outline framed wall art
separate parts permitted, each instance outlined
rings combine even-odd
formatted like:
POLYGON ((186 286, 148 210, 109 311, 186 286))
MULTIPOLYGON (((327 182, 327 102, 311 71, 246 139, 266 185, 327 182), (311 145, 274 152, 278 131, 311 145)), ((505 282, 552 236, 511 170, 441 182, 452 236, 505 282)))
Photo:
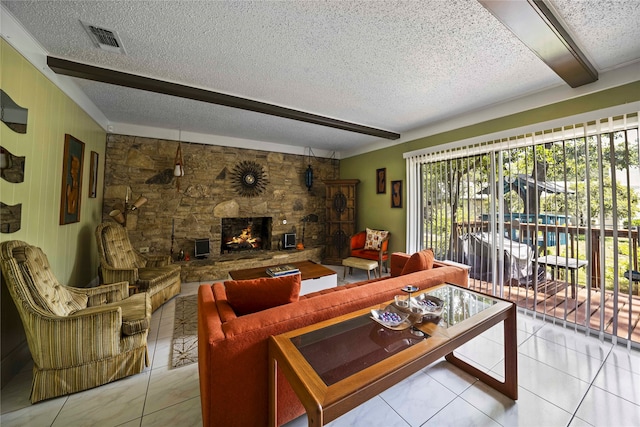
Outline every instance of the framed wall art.
POLYGON ((81 193, 83 170, 84 143, 75 138, 69 134, 65 134, 63 162, 63 170, 61 190, 60 219, 60 225, 79 222, 80 218, 81 193))
POLYGON ((378 194, 382 194, 386 193, 386 168, 381 168, 376 170, 376 193, 378 194))
POLYGON ((398 180, 394 181, 391 181, 391 208, 402 208, 402 180, 398 180))
POLYGON ((97 152, 91 151, 89 185, 89 195, 88 193, 89 198, 97 198, 98 175, 99 155, 97 152))

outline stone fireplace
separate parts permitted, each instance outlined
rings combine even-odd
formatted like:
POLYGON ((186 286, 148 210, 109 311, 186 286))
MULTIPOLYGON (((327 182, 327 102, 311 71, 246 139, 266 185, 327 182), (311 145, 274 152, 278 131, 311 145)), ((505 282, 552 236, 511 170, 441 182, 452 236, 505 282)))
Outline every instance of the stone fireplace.
POLYGON ((149 200, 142 208, 128 213, 126 230, 134 248, 148 250, 151 255, 177 255, 181 250, 190 257, 190 261, 180 261, 183 282, 204 282, 228 278, 228 272, 233 270, 308 260, 320 262, 325 243, 325 180, 338 179, 340 161, 332 158, 313 158, 314 184, 310 191, 305 185, 304 178, 310 159, 300 155, 215 145, 215 138, 210 145, 183 141, 181 145, 185 163, 185 175, 180 178, 179 190, 173 172, 177 141, 112 134, 108 134, 105 161, 102 219, 112 221, 109 214, 115 204, 122 203, 127 194, 143 195, 149 200), (238 177, 233 172, 237 165, 249 159, 263 167, 268 183, 263 192, 253 197, 245 197, 237 192, 238 177), (247 219, 253 219, 251 235, 260 237, 260 249, 235 250, 224 245, 225 239, 245 236, 241 233, 248 225, 247 219), (279 243, 285 233, 296 233, 301 239, 301 230, 306 227, 305 250, 284 249, 279 243), (196 259, 194 253, 195 239, 210 239, 210 255, 204 259, 196 259), (302 222, 309 213, 318 213, 318 222, 302 222), (229 230, 226 223, 233 218, 242 220, 229 230))
POLYGON ((271 249, 272 221, 272 217, 241 217, 235 218, 222 218, 221 223, 221 237, 220 254, 244 251, 253 251, 267 249, 271 249))

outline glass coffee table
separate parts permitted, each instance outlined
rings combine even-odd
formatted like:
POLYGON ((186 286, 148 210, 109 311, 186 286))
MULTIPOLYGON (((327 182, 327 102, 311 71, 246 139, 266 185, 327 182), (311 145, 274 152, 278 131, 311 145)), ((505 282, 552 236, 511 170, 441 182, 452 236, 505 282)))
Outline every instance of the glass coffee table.
POLYGON ((449 362, 514 400, 518 397, 517 376, 516 305, 512 302, 482 294, 452 284, 443 284, 414 294, 418 299, 424 293, 438 298, 444 302, 441 315, 421 323, 387 327, 373 320, 371 310, 387 308, 392 301, 341 316, 270 338, 269 345, 269 426, 277 426, 277 371, 282 372, 302 403, 307 413, 309 426, 322 426, 361 404, 444 356, 449 362), (457 358, 453 353, 455 349, 500 322, 504 322, 505 377, 502 381, 457 358))

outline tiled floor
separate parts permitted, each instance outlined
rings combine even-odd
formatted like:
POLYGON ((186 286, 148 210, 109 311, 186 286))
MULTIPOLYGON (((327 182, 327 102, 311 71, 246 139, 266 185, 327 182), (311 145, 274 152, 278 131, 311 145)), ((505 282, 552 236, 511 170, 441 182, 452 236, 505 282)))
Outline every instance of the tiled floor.
MULTIPOLYGON (((442 360, 423 370, 331 423, 331 426, 550 426, 640 426, 640 352, 603 342, 547 322, 520 314, 518 318, 519 372, 519 400, 514 402, 442 360)), ((173 328, 174 299, 154 312, 149 342, 149 348, 152 365, 140 374, 94 389, 32 405, 28 401, 31 377, 30 366, 1 390, 1 426, 200 426, 201 422, 197 364, 169 370, 170 347, 173 328)), ((497 374, 502 372, 502 330, 498 325, 460 348, 459 355, 497 374)), ((197 293, 198 283, 183 284, 183 294, 197 293)), ((286 425, 290 427, 306 426, 306 417, 302 416, 286 425)), ((366 279, 366 273, 356 272, 348 281, 366 279)), ((336 267, 340 280, 343 269, 336 267)))

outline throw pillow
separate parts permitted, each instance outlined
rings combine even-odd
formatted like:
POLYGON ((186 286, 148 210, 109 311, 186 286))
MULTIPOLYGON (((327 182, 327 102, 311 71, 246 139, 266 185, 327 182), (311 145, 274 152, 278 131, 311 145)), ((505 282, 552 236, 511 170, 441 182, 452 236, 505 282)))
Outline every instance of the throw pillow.
POLYGON ((428 270, 432 268, 434 263, 434 254, 431 249, 427 249, 414 253, 409 259, 406 263, 402 270, 401 275, 407 274, 423 270, 428 270))
POLYGON ((294 274, 281 277, 265 278, 250 280, 232 280, 224 282, 226 290, 227 300, 238 316, 252 313, 293 302, 298 301, 301 284, 301 274, 294 274))
POLYGON ((382 242, 388 235, 388 231, 376 230, 366 228, 366 237, 364 249, 367 250, 380 250, 382 242))

